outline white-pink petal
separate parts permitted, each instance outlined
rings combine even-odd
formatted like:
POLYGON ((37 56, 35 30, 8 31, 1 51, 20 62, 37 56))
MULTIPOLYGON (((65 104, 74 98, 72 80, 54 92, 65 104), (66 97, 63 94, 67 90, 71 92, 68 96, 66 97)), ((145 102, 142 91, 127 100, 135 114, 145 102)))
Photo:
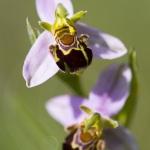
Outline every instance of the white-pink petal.
POLYGON ((55 60, 54 60, 52 55, 49 54, 48 50, 50 45, 54 44, 54 39, 53 35, 46 31, 44 31, 37 39, 31 48, 25 60, 23 68, 23 76, 26 81, 27 87, 33 87, 38 85, 44 82, 57 73, 59 69, 57 65, 56 64, 55 60))
POLYGON ((88 105, 85 103, 88 103, 88 100, 80 97, 69 95, 60 95, 62 96, 58 96, 51 99, 46 103, 46 108, 49 114, 56 120, 65 127, 66 127, 77 124, 82 122, 84 118, 84 117, 88 116, 78 107, 81 105, 88 105))
POLYGON ((55 19, 55 10, 58 3, 62 3, 65 8, 66 8, 69 14, 69 16, 72 16, 73 14, 73 8, 71 0, 36 0, 36 6, 37 12, 41 21, 49 22, 50 23, 54 23, 55 19))
POLYGON ((95 109, 95 111, 99 112, 107 116, 111 117, 111 116, 116 114, 121 110, 125 103, 129 94, 130 90, 130 84, 132 76, 131 71, 127 64, 122 64, 116 63, 109 66, 105 69, 102 72, 97 82, 91 92, 90 91, 89 100, 91 108, 95 109))
POLYGON ((117 38, 111 35, 105 33, 101 31, 90 27, 85 24, 78 22, 76 25, 78 35, 84 34, 88 34, 89 36, 89 42, 88 40, 89 45, 91 48, 93 53, 93 57, 98 58, 108 59, 112 59, 120 57, 127 53, 127 50, 123 43, 117 38))

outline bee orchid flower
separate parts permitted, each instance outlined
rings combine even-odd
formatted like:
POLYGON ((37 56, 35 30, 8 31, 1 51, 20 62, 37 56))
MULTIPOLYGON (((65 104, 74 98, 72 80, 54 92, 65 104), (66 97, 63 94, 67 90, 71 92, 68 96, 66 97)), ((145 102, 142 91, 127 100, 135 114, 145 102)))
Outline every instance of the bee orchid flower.
POLYGON ((117 127, 116 121, 111 120, 110 116, 111 117, 119 113, 119 112, 123 107, 125 103, 130 92, 130 84, 132 77, 131 70, 127 64, 123 63, 116 63, 109 66, 103 70, 97 82, 89 94, 89 99, 77 96, 71 95, 63 95, 55 97, 49 100, 46 104, 46 108, 49 114, 61 124, 66 128, 69 129, 70 133, 65 140, 63 146, 63 150, 104 150, 105 148, 111 150, 138 150, 136 143, 134 138, 129 131, 120 125, 117 127), (85 108, 89 108, 94 112, 94 115, 88 119, 86 112, 91 112, 87 109, 87 111, 85 108), (110 124, 113 124, 113 128, 110 128, 110 124), (101 120, 100 122, 100 118, 104 118, 101 120), (86 127, 86 132, 84 131, 86 127), (83 110, 84 107, 85 112, 83 110))
POLYGON ((84 16, 86 12, 82 11, 75 14, 73 12, 73 8, 72 4, 70 0, 36 0, 36 4, 37 12, 41 21, 39 24, 47 30, 40 34, 32 46, 24 62, 23 71, 23 76, 25 80, 28 87, 33 87, 38 85, 46 81, 60 70, 64 72, 68 69, 73 74, 80 74, 91 62, 93 58, 112 59, 117 58, 125 54, 127 50, 123 43, 117 38, 111 35, 105 33, 99 30, 92 28, 85 24, 77 21, 84 16))

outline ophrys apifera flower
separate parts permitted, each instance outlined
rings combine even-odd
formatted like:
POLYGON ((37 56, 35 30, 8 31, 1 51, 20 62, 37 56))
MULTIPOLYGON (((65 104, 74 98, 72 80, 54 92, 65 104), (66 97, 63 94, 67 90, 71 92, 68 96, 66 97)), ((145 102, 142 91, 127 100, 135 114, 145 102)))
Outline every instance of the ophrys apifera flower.
POLYGON ((98 30, 90 27, 85 24, 78 22, 77 21, 85 15, 86 11, 80 11, 73 15, 73 9, 72 4, 70 0, 36 0, 36 4, 37 12, 41 20, 40 25, 47 30, 40 34, 32 46, 25 60, 23 70, 23 75, 26 81, 28 87, 32 87, 40 84, 46 81, 60 70, 64 72, 68 71, 73 74, 79 74, 84 71, 84 69, 92 62, 92 58, 113 59, 121 56, 125 54, 127 50, 124 45, 119 39, 115 37, 98 30))
POLYGON ((106 149, 111 150, 138 150, 136 143, 134 138, 129 131, 120 125, 118 126, 117 122, 111 119, 114 115, 118 114, 123 107, 127 99, 130 92, 130 85, 132 77, 131 70, 127 63, 115 63, 103 70, 97 82, 89 94, 89 98, 87 98, 66 94, 68 95, 63 95, 55 97, 49 100, 46 105, 47 110, 49 114, 66 128, 70 131, 63 145, 63 150, 102 150, 106 149), (89 114, 88 118, 86 113, 85 114, 83 110, 89 114), (82 111, 80 108, 82 105, 82 111))

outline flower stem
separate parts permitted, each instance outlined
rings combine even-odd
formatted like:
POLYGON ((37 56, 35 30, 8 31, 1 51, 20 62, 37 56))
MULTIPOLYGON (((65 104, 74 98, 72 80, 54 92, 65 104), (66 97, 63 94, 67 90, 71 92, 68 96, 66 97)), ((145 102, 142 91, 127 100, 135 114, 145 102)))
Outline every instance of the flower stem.
POLYGON ((57 72, 57 77, 66 83, 77 95, 84 96, 84 94, 83 90, 81 86, 80 77, 76 75, 65 74, 60 72, 58 74, 57 72))

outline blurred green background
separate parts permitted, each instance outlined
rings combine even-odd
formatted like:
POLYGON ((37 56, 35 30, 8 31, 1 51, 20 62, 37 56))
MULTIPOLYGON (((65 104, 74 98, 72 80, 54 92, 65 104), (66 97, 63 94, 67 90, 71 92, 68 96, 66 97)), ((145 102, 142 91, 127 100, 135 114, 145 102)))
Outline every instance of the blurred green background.
MULTIPOLYGON (((61 144, 66 134, 63 129, 64 128, 51 118, 47 113, 44 106, 46 101, 50 98, 59 94, 74 93, 67 85, 56 76, 55 76, 40 86, 30 89, 26 87, 25 82, 22 76, 22 68, 24 60, 30 48, 30 43, 27 36, 25 19, 28 17, 33 27, 40 28, 37 23, 39 19, 36 13, 35 5, 35 1, 28 0, 24 1, 16 0, 10 1, 0 0, 0 73, 0 149, 1 150, 55 150, 58 146, 60 150, 61 144)), ((100 29, 121 39, 125 44, 127 48, 134 46, 137 52, 138 63, 140 76, 141 91, 135 113, 131 124, 130 129, 137 140, 139 145, 142 150, 148 150, 150 147, 149 137, 150 133, 149 125, 150 127, 150 74, 150 19, 150 0, 79 0, 73 0, 75 12, 81 10, 86 10, 89 12, 82 21, 93 27, 100 29)), ((107 65, 113 62, 124 61, 129 57, 125 56, 122 58, 111 61, 103 60, 93 60, 92 64, 81 77, 82 86, 86 97, 96 81, 100 71, 107 65)))

